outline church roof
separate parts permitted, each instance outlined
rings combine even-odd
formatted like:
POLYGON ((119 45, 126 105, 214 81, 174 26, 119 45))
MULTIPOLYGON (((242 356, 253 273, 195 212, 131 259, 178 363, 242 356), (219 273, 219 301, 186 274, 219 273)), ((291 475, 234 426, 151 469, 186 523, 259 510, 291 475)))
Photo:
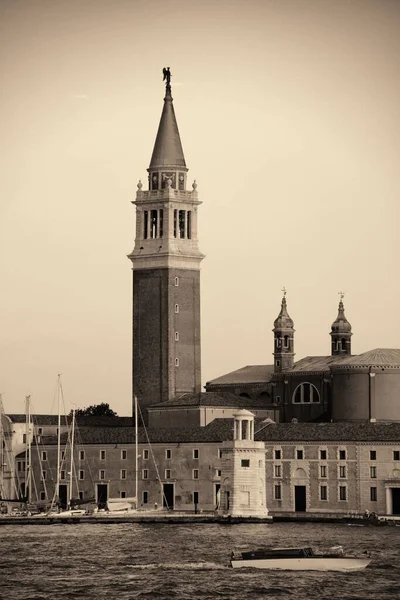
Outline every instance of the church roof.
POLYGON ((400 366, 400 349, 385 349, 377 348, 355 356, 350 357, 346 357, 346 359, 340 363, 341 367, 367 366, 376 367, 396 367, 400 366))
POLYGON ((183 394, 165 402, 159 403, 148 407, 148 411, 171 408, 182 407, 220 407, 243 408, 265 408, 265 399, 259 399, 253 400, 228 392, 203 392, 199 393, 189 393, 183 394))
POLYGON ((236 384, 259 383, 266 383, 270 381, 272 376, 274 373, 274 365, 250 365, 246 366, 207 382, 206 386, 213 385, 231 385, 236 384))
POLYGON ((154 146, 149 168, 168 167, 186 167, 186 165, 181 142, 171 94, 168 88, 164 100, 164 105, 154 146))
POLYGON ((309 356, 299 360, 294 365, 289 371, 284 371, 287 373, 299 372, 322 371, 329 371, 331 366, 335 364, 343 362, 348 357, 339 355, 335 356, 327 355, 329 356, 309 356))

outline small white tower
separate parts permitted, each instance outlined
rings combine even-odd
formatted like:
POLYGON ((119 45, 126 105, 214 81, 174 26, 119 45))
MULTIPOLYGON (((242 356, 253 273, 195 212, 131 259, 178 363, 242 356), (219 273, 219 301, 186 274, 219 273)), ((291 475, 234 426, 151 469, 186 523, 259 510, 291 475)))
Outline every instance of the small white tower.
POLYGON ((220 513, 233 516, 252 517, 268 517, 268 511, 266 505, 265 458, 265 446, 263 442, 254 442, 254 414, 241 408, 234 415, 234 432, 233 441, 223 442, 221 464, 222 469, 221 478, 221 496, 220 513))

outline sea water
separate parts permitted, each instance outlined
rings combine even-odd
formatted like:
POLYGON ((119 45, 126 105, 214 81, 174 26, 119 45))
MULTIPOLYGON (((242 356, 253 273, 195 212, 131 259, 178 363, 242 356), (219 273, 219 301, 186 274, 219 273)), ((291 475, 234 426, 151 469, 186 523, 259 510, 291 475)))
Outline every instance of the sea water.
POLYGON ((290 523, 221 525, 217 524, 170 525, 144 524, 81 524, 28 525, 0 526, 0 599, 5 600, 59 600, 66 599, 95 600, 168 599, 189 600, 227 599, 232 600, 284 599, 303 600, 319 599, 358 600, 400 600, 400 527, 349 526, 344 524, 330 524, 290 523), (371 552, 374 560, 365 570, 353 573, 269 571, 250 569, 238 570, 228 567, 231 551, 264 546, 302 546, 323 547, 339 545, 355 553, 371 552))

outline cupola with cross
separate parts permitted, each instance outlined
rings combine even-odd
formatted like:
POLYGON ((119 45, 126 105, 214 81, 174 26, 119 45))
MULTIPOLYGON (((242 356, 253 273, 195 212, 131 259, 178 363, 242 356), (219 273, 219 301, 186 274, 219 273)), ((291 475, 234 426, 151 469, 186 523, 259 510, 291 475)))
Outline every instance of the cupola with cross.
POLYGON ((201 392, 200 335, 200 262, 205 256, 199 251, 197 233, 197 219, 199 202, 196 181, 189 192, 186 188, 187 169, 176 119, 171 91, 171 74, 168 68, 163 71, 166 84, 163 108, 149 168, 149 190, 144 190, 140 180, 134 203, 136 207, 136 231, 135 246, 129 257, 133 264, 133 394, 137 396, 142 407, 169 400, 178 394, 201 392))
POLYGON ((343 300, 344 296, 344 292, 339 292, 340 298, 337 319, 332 323, 330 335, 331 337, 331 352, 332 356, 339 355, 351 355, 351 335, 352 337, 351 325, 345 316, 343 300))
POLYGON ((287 311, 286 295, 287 291, 283 288, 283 294, 280 313, 274 323, 274 353, 274 372, 278 373, 292 368, 294 363, 294 323, 287 311))

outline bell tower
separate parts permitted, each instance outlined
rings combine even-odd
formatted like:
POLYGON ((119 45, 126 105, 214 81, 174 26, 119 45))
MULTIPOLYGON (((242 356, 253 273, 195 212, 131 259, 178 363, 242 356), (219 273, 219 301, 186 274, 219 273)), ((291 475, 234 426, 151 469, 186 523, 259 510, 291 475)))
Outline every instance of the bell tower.
POLYGON ((161 117, 148 172, 148 190, 144 190, 141 180, 137 186, 136 200, 132 202, 136 207, 136 235, 134 249, 129 256, 133 265, 133 395, 136 395, 142 408, 171 399, 178 394, 201 391, 200 300, 200 263, 204 256, 199 250, 197 235, 197 222, 199 201, 196 182, 187 190, 187 169, 174 110, 169 68, 163 70, 166 89, 161 117))
POLYGON ((287 311, 286 294, 286 289, 283 287, 283 295, 280 312, 277 318, 274 322, 274 353, 274 372, 278 373, 292 368, 294 363, 294 324, 287 311))
POLYGON ((344 314, 344 305, 343 303, 344 293, 339 291, 340 299, 337 319, 332 323, 330 335, 331 335, 331 356, 346 355, 351 356, 351 337, 352 335, 351 326, 344 314))

